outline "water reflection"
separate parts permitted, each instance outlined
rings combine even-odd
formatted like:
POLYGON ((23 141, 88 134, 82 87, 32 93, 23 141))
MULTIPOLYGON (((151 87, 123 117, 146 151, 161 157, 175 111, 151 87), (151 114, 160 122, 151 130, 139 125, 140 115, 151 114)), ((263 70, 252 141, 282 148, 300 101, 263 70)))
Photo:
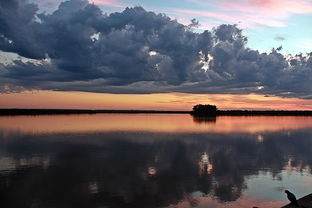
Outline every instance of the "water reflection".
POLYGON ((282 189, 295 189, 298 196, 307 194, 312 183, 311 171, 312 159, 312 129, 286 131, 264 132, 260 134, 240 133, 231 133, 184 132, 177 134, 162 132, 130 131, 126 132, 95 132, 83 133, 69 132, 51 133, 14 131, 3 128, 0 132, 0 202, 3 207, 115 207, 225 207, 250 207, 254 206, 267 207, 277 207, 287 203, 282 189))
POLYGON ((206 124, 212 123, 216 123, 217 119, 217 117, 215 116, 210 117, 204 116, 193 116, 193 121, 196 123, 208 123, 206 124))
POLYGON ((312 128, 312 117, 273 116, 229 116, 207 117, 196 117, 186 114, 177 115, 173 114, 97 114, 93 115, 55 115, 33 116, 0 116, 0 128, 7 131, 16 131, 26 133, 75 133, 121 131, 133 132, 140 131, 171 133, 193 133, 204 132, 227 133, 243 133, 241 132, 255 133, 279 131, 284 130, 294 130, 312 128))

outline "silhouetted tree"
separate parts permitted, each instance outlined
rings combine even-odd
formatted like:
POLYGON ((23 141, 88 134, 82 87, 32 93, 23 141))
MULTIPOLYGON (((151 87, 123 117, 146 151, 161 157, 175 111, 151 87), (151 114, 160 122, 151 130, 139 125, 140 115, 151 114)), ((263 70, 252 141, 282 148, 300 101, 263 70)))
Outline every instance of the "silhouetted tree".
POLYGON ((207 105, 197 104, 199 105, 195 105, 193 108, 192 114, 196 116, 212 116, 216 115, 217 109, 218 108, 214 105, 213 105, 205 104, 207 105))

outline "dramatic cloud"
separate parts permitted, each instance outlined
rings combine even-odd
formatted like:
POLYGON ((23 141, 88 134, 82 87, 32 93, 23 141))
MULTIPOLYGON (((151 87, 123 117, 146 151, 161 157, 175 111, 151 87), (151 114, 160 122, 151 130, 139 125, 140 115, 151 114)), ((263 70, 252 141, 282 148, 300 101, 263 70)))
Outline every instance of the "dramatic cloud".
POLYGON ((26 89, 43 89, 69 91, 81 91, 123 93, 189 92, 194 93, 258 93, 292 97, 312 98, 312 55, 283 56, 280 52, 280 48, 273 49, 271 53, 261 53, 246 47, 247 38, 242 35, 242 31, 234 25, 221 25, 213 30, 200 33, 194 33, 192 27, 197 26, 198 22, 194 19, 187 25, 183 25, 165 15, 147 11, 140 7, 128 8, 119 13, 105 14, 95 5, 85 0, 72 0, 61 3, 58 9, 50 14, 39 13, 36 4, 28 3, 24 0, 0 0, 0 50, 15 53, 24 58, 16 60, 9 64, 0 64, 0 91, 5 92, 16 91, 26 89))

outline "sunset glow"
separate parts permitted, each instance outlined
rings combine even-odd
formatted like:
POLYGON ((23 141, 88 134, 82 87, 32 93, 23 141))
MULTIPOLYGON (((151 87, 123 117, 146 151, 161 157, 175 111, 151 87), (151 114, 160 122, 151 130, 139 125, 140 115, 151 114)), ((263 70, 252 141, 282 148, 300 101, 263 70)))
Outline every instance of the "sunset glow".
POLYGON ((217 94, 210 94, 206 95, 198 94, 176 93, 146 94, 117 94, 99 93, 77 92, 42 91, 36 91, 32 92, 28 91, 28 92, 4 94, 0 94, 0 108, 42 108, 65 109, 99 109, 126 110, 130 109, 135 110, 183 110, 187 111, 192 109, 193 106, 199 103, 208 103, 217 105, 219 109, 247 109, 270 110, 307 110, 312 109, 312 100, 293 98, 284 98, 273 96, 266 96, 253 94, 245 95, 217 94))

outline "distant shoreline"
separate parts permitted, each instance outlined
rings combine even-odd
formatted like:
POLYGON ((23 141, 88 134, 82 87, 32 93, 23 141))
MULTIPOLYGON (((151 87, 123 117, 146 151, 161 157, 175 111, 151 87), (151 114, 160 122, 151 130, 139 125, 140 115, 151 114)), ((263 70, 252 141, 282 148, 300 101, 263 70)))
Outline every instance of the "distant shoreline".
MULTIPOLYGON (((90 110, 68 109, 0 109, 0 116, 7 116, 30 115, 59 115, 64 114, 62 115, 77 114, 93 114, 116 113, 123 114, 121 113, 130 114, 191 114, 192 111, 170 111, 148 110, 90 110)), ((266 110, 268 111, 262 110, 219 110, 216 112, 216 116, 312 116, 312 111, 293 111, 271 110, 266 110)), ((209 117, 209 115, 199 116, 200 117, 209 117)))
POLYGON ((188 114, 191 112, 189 111, 168 111, 148 110, 93 110, 73 109, 0 109, 0 116, 15 115, 48 115, 69 114, 103 114, 107 113, 126 114, 141 114, 145 113, 158 114, 188 114))

